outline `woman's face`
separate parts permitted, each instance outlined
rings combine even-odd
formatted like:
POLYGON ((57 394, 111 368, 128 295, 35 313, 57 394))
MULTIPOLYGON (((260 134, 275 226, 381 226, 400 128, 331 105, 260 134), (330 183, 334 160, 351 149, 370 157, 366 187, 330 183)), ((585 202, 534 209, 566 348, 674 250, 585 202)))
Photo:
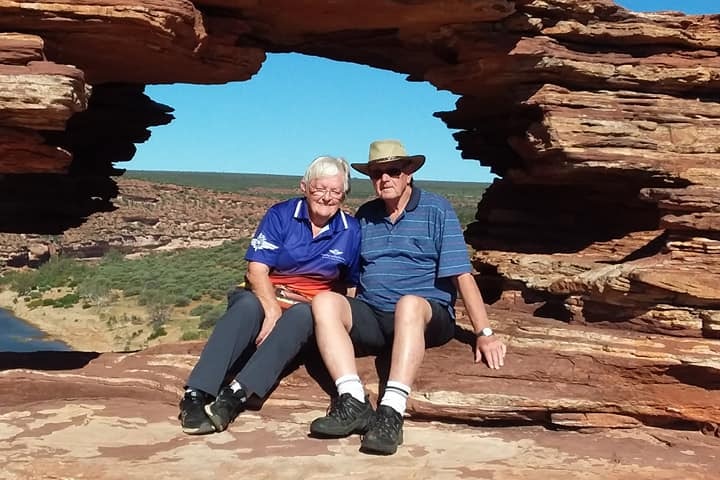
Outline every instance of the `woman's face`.
POLYGON ((341 206, 345 197, 343 175, 339 173, 332 176, 319 177, 312 180, 307 183, 301 181, 301 188, 306 198, 311 217, 327 220, 337 213, 341 206))

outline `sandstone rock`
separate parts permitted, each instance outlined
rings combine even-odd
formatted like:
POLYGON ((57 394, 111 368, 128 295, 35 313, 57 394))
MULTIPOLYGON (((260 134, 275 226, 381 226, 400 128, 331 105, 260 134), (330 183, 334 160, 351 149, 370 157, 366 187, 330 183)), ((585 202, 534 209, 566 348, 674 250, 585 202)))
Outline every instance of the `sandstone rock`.
MULTIPOLYGON (((625 478, 632 472, 640 478, 666 478, 683 468, 683 478, 710 478, 713 474, 719 440, 714 436, 713 419, 718 419, 718 344, 705 340, 692 341, 619 332, 613 334, 586 327, 563 328, 531 317, 494 312, 491 320, 509 342, 511 354, 504 368, 496 372, 474 363, 463 333, 445 346, 428 351, 410 402, 405 426, 406 442, 397 455, 383 460, 383 470, 403 478, 422 473, 437 478, 475 478, 482 465, 515 478, 536 478, 539 471, 557 478, 625 478), (557 458, 572 458, 579 455, 593 462, 564 461, 562 477, 557 477, 557 458), (478 447, 468 455, 469 443, 478 447), (658 430, 659 425, 680 430, 658 430), (505 453, 495 458, 491 450, 505 453)), ((184 437, 175 418, 183 383, 196 360, 203 343, 194 342, 154 347, 143 352, 102 354, 79 352, 32 354, 0 354, 0 452, 14 460, 5 467, 11 478, 38 478, 46 474, 61 475, 71 467, 100 479, 114 478, 118 463, 128 466, 123 475, 132 478, 154 470, 153 478, 171 478, 177 466, 200 454, 205 471, 223 472, 222 463, 242 464, 244 471, 275 478, 296 478, 301 471, 315 474, 320 467, 327 478, 339 478, 369 462, 376 466, 377 458, 358 455, 358 437, 331 441, 307 438, 307 427, 312 418, 323 414, 328 401, 326 375, 313 359, 288 374, 263 405, 256 403, 223 433, 204 437, 184 437), (220 463, 207 460, 220 455, 220 463)), ((363 357, 358 364, 374 400, 385 362, 363 357)), ((377 478, 374 470, 366 477, 358 470, 359 478, 377 478)))
MULTIPOLYGON (((708 433, 717 432, 718 313, 720 309, 720 233, 718 227, 719 152, 720 16, 687 16, 677 13, 635 14, 607 0, 349 2, 189 0, 110 0, 103 2, 32 2, 0 0, 1 31, 0 43, 0 232, 65 234, 66 248, 94 254, 110 245, 131 245, 133 249, 185 246, 241 234, 242 226, 214 229, 215 222, 192 222, 177 236, 162 231, 163 190, 128 192, 127 201, 116 197, 126 186, 109 179, 121 173, 113 164, 132 158, 135 143, 148 140, 147 126, 169 123, 171 108, 154 103, 143 94, 143 84, 165 82, 219 83, 250 78, 260 67, 266 52, 298 52, 389 69, 461 95, 454 111, 436 114, 453 130, 463 157, 480 161, 499 176, 478 205, 477 220, 465 231, 486 300, 506 310, 513 362, 497 374, 472 370, 454 359, 468 349, 458 344, 430 353, 411 403, 411 421, 475 421, 486 418, 587 428, 691 425, 708 433), (72 229, 115 208, 124 209, 114 237, 105 231, 96 242, 74 237, 72 229)), ((126 360, 143 370, 142 353, 90 363, 79 377, 66 376, 73 388, 44 371, 9 370, 1 376, 17 389, 2 389, 0 396, 48 401, 51 421, 92 423, 96 429, 111 421, 95 412, 120 403, 94 401, 88 409, 66 410, 53 401, 62 393, 94 398, 113 395, 175 402, 183 375, 162 362, 178 362, 172 355, 155 361, 166 376, 126 374, 125 380, 105 381, 126 360)), ((639 461, 649 478, 709 478, 703 466, 716 463, 716 457, 697 456, 664 469, 639 461)), ((21 477, 30 471, 51 472, 45 453, 59 444, 27 442, 15 451, 26 460, 11 474, 21 477)), ((593 478, 638 478, 638 469, 614 468, 611 460, 593 478)), ((480 469, 442 463, 434 476, 485 475, 480 469)), ((526 471, 575 479, 579 472, 533 466, 526 471)), ((23 415, 2 417, 13 433, 31 428, 23 415)), ((249 448, 247 456, 214 457, 220 462, 256 456, 255 446, 233 438, 232 448, 249 448)), ((120 476, 99 463, 83 463, 99 477, 120 476)), ((670 429, 670 438, 652 432, 664 446, 675 444, 678 432, 670 429)), ((293 374, 284 384, 308 386, 307 377, 293 374)), ((274 423, 298 439, 302 428, 274 423)), ((158 420, 146 433, 166 429, 167 420, 158 420)), ((504 469, 499 475, 518 478, 518 471, 504 469)), ((72 451, 75 459, 95 452, 72 451)), ((128 446, 103 443, 106 450, 128 446)), ((21 241, 43 244, 36 236, 21 241)), ((181 441, 167 434, 166 444, 181 441)))

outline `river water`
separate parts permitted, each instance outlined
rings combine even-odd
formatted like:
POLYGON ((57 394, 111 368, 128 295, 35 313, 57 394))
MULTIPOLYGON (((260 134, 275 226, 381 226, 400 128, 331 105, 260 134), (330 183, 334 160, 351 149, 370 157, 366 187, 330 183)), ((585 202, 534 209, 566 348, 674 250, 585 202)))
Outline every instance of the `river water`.
POLYGON ((13 316, 8 312, 0 308, 0 352, 14 352, 53 351, 67 351, 71 350, 67 345, 61 342, 48 339, 43 332, 21 320, 13 316))

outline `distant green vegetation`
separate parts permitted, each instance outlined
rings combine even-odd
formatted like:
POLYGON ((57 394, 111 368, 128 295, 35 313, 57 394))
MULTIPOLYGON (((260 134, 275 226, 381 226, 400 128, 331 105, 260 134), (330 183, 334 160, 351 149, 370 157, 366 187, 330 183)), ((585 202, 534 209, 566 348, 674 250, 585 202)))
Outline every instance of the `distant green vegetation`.
MULTIPOLYGON (((52 306, 58 308, 66 308, 82 302, 82 307, 101 306, 112 300, 113 291, 121 291, 125 297, 136 297, 138 304, 144 306, 152 331, 148 341, 165 334, 165 326, 174 307, 184 307, 198 301, 205 301, 191 311, 191 315, 200 316, 200 329, 210 329, 224 311, 226 293, 243 280, 247 265, 243 257, 250 241, 243 239, 211 248, 154 253, 135 259, 127 259, 115 252, 111 252, 98 262, 90 262, 62 257, 55 257, 35 270, 5 272, 0 278, 0 285, 5 285, 24 297, 29 307, 52 306), (68 287, 73 291, 57 299, 41 297, 43 293, 58 287, 68 287)), ((187 337, 197 338, 203 335, 196 332, 188 332, 187 337)))
POLYGON ((157 183, 166 183, 185 186, 195 187, 224 192, 248 192, 257 188, 289 190, 297 187, 301 176, 267 175, 259 174, 231 173, 197 172, 151 171, 138 171, 128 170, 123 174, 123 178, 141 179, 157 183))
POLYGON ((122 255, 112 252, 105 256, 100 262, 94 263, 62 257, 55 257, 35 270, 21 271, 9 271, 0 277, 0 284, 5 284, 21 295, 33 297, 32 292, 42 292, 57 287, 70 287, 76 289, 80 297, 88 300, 112 289, 123 291, 125 296, 137 296, 140 304, 163 303, 185 307, 192 300, 208 297, 218 300, 224 299, 227 291, 232 285, 242 281, 246 268, 244 257, 249 240, 243 239, 212 248, 179 250, 170 252, 153 253, 136 259, 125 259, 122 255))
POLYGON ((138 296, 139 304, 146 304, 163 302, 178 306, 185 306, 203 297, 208 297, 218 300, 223 300, 229 287, 242 281, 246 268, 244 257, 249 240, 244 239, 233 242, 227 242, 220 246, 211 248, 182 250, 150 254, 137 259, 127 260, 118 255, 106 255, 100 263, 93 267, 83 282, 90 284, 105 283, 124 292, 125 296, 138 296))
MULTIPOLYGON (((297 193, 301 176, 271 175, 236 173, 185 172, 158 171, 127 171, 122 177, 164 183, 202 188, 217 191, 260 195, 276 199, 286 198, 297 193)), ((455 182, 416 180, 417 185, 421 188, 432 191, 446 197, 453 205, 463 226, 473 221, 478 202, 489 184, 470 182, 455 182)), ((375 194, 370 181, 364 178, 352 178, 351 183, 351 192, 348 198, 348 207, 355 208, 368 199, 374 198, 375 194)))

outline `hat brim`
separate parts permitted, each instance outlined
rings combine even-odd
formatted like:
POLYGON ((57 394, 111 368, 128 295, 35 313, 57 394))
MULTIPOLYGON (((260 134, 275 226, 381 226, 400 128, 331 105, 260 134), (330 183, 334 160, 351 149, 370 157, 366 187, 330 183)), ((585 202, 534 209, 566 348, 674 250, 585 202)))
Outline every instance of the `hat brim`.
POLYGON ((412 174, 422 167, 425 162, 425 155, 414 155, 412 156, 396 156, 373 160, 373 161, 366 163, 352 163, 350 167, 365 175, 369 176, 369 167, 372 165, 407 162, 410 165, 405 170, 407 174, 412 174))

